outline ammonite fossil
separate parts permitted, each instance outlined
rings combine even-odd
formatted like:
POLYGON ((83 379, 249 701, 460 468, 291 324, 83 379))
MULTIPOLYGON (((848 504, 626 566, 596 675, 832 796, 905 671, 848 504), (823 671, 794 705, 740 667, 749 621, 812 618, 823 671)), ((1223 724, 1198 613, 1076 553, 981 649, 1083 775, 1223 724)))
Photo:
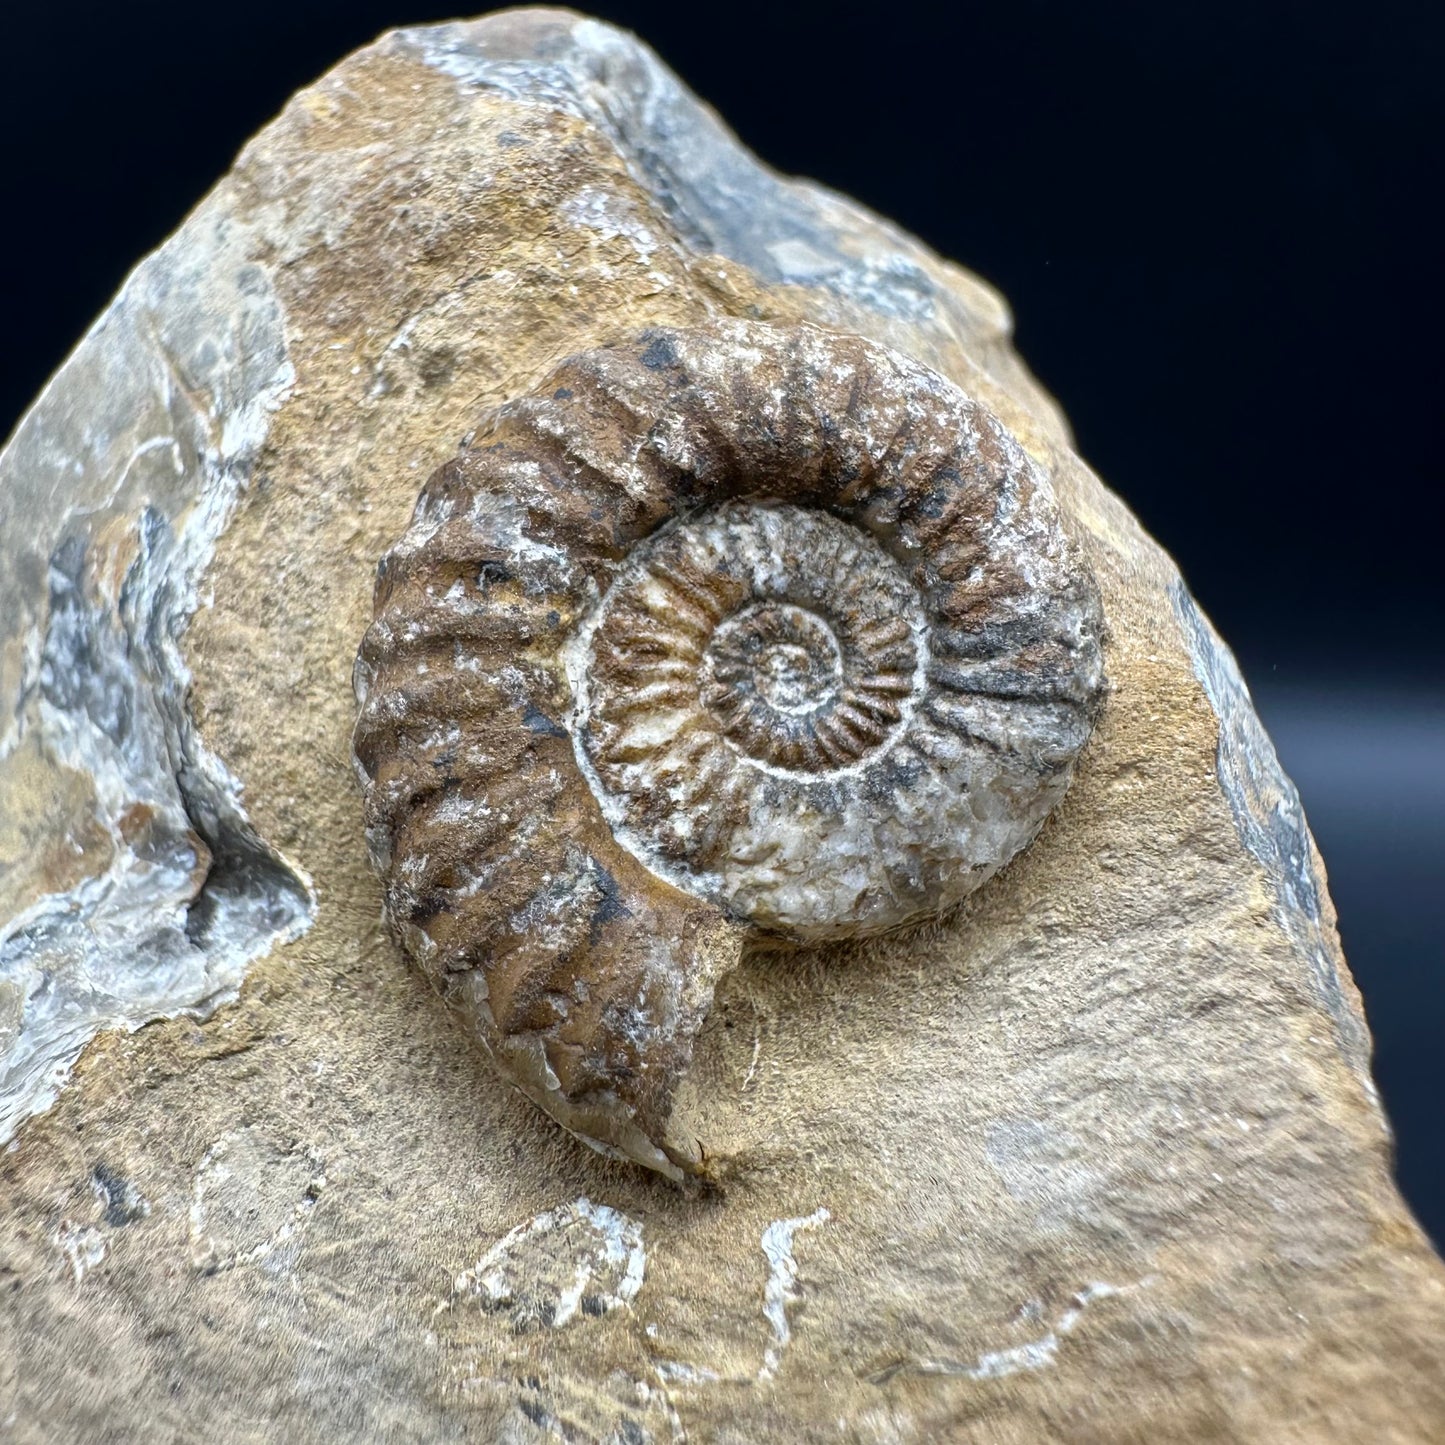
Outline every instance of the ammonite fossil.
POLYGON ((1100 608, 1094 580, 1063 536, 1048 482, 994 417, 934 372, 854 335, 723 321, 701 329, 657 331, 567 360, 531 395, 507 404, 424 488, 408 531, 379 567, 374 620, 358 656, 355 754, 366 791, 367 838, 405 948, 468 1014, 501 1072, 588 1143, 676 1176, 700 1168, 700 1148, 669 1125, 676 1092, 718 978, 752 937, 815 941, 878 933, 947 910, 1029 843, 1066 787, 1101 697, 1100 608))

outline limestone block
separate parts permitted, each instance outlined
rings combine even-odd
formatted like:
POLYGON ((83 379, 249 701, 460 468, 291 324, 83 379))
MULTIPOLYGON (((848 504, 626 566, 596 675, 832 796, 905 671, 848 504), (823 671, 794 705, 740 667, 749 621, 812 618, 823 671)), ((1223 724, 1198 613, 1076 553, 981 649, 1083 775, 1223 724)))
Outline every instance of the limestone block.
POLYGON ((984 284, 842 197, 768 171, 632 37, 563 11, 529 10, 383 36, 296 97, 168 243, 140 265, 0 453, 0 1153, 0 1423, 17 1440, 997 1441, 1431 1441, 1445 1436, 1445 1273, 1396 1193, 1360 1005, 1338 946, 1321 861, 1232 660, 1159 548, 1073 452, 1066 422, 1011 350, 1008 310, 984 284), (588 1149, 501 1079, 386 925, 352 765, 353 661, 370 621, 377 561, 405 532, 420 490, 507 399, 529 394, 567 359, 648 330, 737 324, 855 336, 931 370, 1000 422, 1053 494, 1062 531, 1097 583, 1106 692, 1068 788, 1025 850, 950 913, 895 934, 742 948, 703 1018, 677 1102, 718 1177, 685 1184, 588 1149))

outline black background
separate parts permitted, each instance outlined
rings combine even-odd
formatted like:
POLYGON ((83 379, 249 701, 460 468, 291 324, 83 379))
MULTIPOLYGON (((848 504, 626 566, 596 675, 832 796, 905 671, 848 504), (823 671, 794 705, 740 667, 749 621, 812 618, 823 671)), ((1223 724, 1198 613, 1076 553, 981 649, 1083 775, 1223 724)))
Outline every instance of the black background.
MULTIPOLYGON (((1376 1073, 1398 1132, 1400 1181, 1434 1238, 1445 1240, 1445 986, 1445 615, 1440 602, 1444 247, 1436 213, 1445 123, 1445 8, 1433 2, 1168 4, 1029 0, 930 7, 901 0, 873 5, 597 4, 596 13, 638 31, 767 161, 851 193, 999 285, 1015 308, 1021 352, 1070 413, 1084 454, 1178 559, 1199 600, 1234 647, 1315 828, 1377 1043, 1376 1073)), ((447 7, 399 0, 256 0, 213 6, 193 0, 6 6, 0 45, 0 432, 8 428, 137 260, 167 235, 291 92, 387 26, 447 17, 447 7)))

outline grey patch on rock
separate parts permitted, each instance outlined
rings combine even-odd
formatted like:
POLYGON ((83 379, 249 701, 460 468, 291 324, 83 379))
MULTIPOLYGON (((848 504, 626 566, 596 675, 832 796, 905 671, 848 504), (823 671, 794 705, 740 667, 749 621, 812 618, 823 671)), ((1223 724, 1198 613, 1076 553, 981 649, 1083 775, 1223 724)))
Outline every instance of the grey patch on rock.
POLYGON ((455 1281, 454 1296, 505 1317, 515 1333, 524 1334, 539 1328, 560 1328, 574 1320, 599 1317, 630 1303, 641 1288, 647 1264, 640 1220, 582 1197, 571 1204, 544 1212, 511 1230, 455 1281))
POLYGON ((1217 775, 1243 845, 1268 873, 1275 893, 1275 917, 1306 966, 1311 987, 1332 1019, 1342 1054, 1374 1093, 1369 1073, 1370 1042, 1365 1026, 1344 995, 1336 961, 1337 950, 1325 931, 1321 903, 1325 891, 1298 791, 1281 767, 1273 745, 1258 717, 1234 655, 1199 608, 1181 580, 1175 580, 1170 590, 1175 615, 1189 650, 1192 665, 1218 719, 1217 775))
MULTIPOLYGON (((249 482, 273 412, 292 385, 281 309, 265 271, 248 262, 246 228, 205 209, 140 267, 27 414, 0 456, 0 763, 27 768, 41 794, 58 793, 63 779, 83 789, 97 847, 78 881, 16 888, 0 933, 0 1141, 53 1101, 83 1047, 96 1032, 187 1012, 202 1017, 234 995, 251 960, 309 926, 313 906, 308 883, 248 824, 238 783, 199 738, 186 706, 190 680, 178 641, 201 600, 195 589, 240 490, 249 482)), ((0 817, 0 834, 23 823, 0 817)))
POLYGON ((136 1184, 102 1163, 93 1169, 90 1181, 92 1191, 101 1210, 102 1222, 113 1228, 121 1228, 150 1216, 152 1206, 136 1184))
MULTIPOLYGON (((897 229, 864 213, 857 205, 814 183, 781 178, 745 150, 711 109, 699 103, 640 41, 600 22, 558 12, 492 16, 483 24, 463 22, 397 32, 392 42, 465 85, 492 89, 520 102, 551 106, 594 125, 616 146, 692 250, 725 255, 771 283, 825 288, 885 316, 913 323, 926 323, 958 303, 927 274, 924 249, 897 229), (865 223, 867 239, 859 246, 859 222, 865 223)), ((1001 326, 1007 312, 997 302, 1001 326)))
POLYGON ((306 1224, 328 1182, 322 1161, 309 1152, 278 1142, 256 1128, 244 1127, 217 1138, 202 1159, 195 1172, 189 1216, 190 1264, 200 1274, 211 1274, 247 1265, 258 1265, 274 1277, 291 1273, 298 1262, 306 1224))

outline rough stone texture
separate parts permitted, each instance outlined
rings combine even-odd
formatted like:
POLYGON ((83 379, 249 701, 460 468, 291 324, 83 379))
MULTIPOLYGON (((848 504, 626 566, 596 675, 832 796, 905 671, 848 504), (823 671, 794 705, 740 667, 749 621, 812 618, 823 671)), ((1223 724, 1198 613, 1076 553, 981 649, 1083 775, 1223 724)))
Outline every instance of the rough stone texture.
POLYGON ((470 1018, 491 1058, 535 1101, 593 1146, 663 1171, 722 1177, 732 1163, 672 1107, 719 978, 757 936, 813 942, 874 935, 941 914, 981 886, 1033 839, 1065 789, 1102 701, 1098 587, 1064 534, 1049 481, 996 420, 941 376, 857 336, 723 319, 701 329, 656 328, 571 359, 480 427, 465 451, 427 481, 407 532, 379 564, 375 617, 358 654, 355 759, 366 798, 367 835, 390 915, 410 953, 470 1018))
POLYGON ((1175 568, 1070 450, 1065 424, 1012 356, 1003 306, 980 284, 844 200, 767 174, 634 42, 590 21, 535 12, 387 37, 299 96, 122 296, 39 401, 0 460, 0 665, 5 701, 0 787, 6 1119, 21 1124, 0 1161, 0 1421, 16 1440, 226 1439, 1063 1441, 1430 1441, 1445 1435, 1445 1273, 1401 1204, 1318 858, 1229 656, 1181 590, 1175 568), (379 556, 403 530, 421 481, 455 452, 481 409, 528 390, 564 357, 652 325, 694 326, 725 315, 859 333, 934 367, 1001 418, 1051 480, 1068 531, 1100 581, 1111 692, 1071 789, 1034 845, 946 923, 863 944, 748 955, 722 983, 685 1089, 701 1137, 737 1162, 722 1189, 693 1191, 587 1151, 496 1078, 385 932, 349 761, 351 670, 379 556))

